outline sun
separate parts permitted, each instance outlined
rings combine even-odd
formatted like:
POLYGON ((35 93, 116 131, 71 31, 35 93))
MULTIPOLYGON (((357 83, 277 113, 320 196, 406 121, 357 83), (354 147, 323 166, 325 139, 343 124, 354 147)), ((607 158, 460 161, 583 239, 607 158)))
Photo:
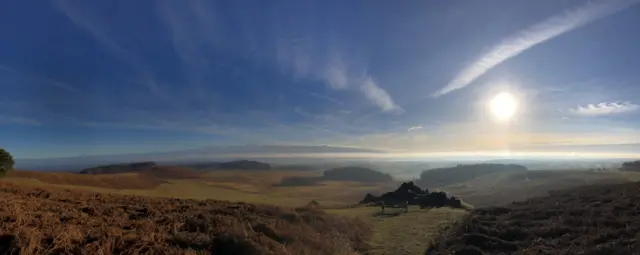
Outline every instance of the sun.
POLYGON ((491 112, 496 119, 501 121, 505 121, 511 119, 514 115, 518 107, 517 101, 513 95, 507 92, 503 92, 494 96, 491 100, 489 106, 491 112))

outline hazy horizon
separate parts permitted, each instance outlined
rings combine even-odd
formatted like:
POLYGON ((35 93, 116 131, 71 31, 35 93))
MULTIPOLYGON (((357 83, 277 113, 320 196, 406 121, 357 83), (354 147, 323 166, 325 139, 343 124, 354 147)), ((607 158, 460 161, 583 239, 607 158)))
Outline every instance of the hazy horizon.
POLYGON ((0 101, 0 145, 19 159, 52 159, 73 157, 176 153, 181 157, 304 157, 401 159, 458 158, 640 158, 640 72, 640 51, 635 24, 640 24, 640 0, 512 1, 430 1, 418 2, 314 1, 238 2, 228 1, 81 1, 53 0, 34 4, 20 1, 1 4, 0 75, 5 95, 0 101), (263 146, 332 146, 321 151, 223 151, 188 155, 203 148, 229 148, 243 145, 256 148, 263 146))

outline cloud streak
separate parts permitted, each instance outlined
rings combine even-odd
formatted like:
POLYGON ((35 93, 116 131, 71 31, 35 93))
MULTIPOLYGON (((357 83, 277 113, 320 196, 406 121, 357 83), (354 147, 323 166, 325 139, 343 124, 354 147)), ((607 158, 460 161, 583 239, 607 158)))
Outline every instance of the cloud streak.
POLYGON ((423 129, 423 126, 413 126, 407 129, 409 130, 406 131, 411 132, 421 130, 423 129))
POLYGON ((66 91, 69 92, 76 93, 80 92, 76 88, 68 84, 54 80, 50 78, 44 77, 40 75, 18 70, 4 65, 0 65, 0 70, 9 73, 13 73, 18 75, 23 76, 29 79, 37 82, 41 82, 66 91))
POLYGON ((343 61, 342 61, 341 57, 337 56, 333 56, 329 62, 326 66, 323 76, 329 86, 334 89, 343 89, 347 88, 348 82, 347 71, 343 61))
POLYGON ((395 104, 393 100, 389 94, 383 89, 378 86, 372 78, 368 77, 361 86, 360 89, 367 99, 373 103, 377 106, 384 112, 390 112, 394 111, 401 112, 405 112, 402 108, 395 104))
POLYGON ((599 116, 615 114, 626 113, 636 111, 640 109, 640 105, 635 104, 627 102, 604 102, 596 104, 589 104, 585 106, 578 106, 575 108, 569 109, 569 112, 578 115, 591 117, 595 116, 599 116))
POLYGON ((38 126, 42 125, 42 124, 39 120, 31 118, 21 117, 2 115, 0 115, 0 124, 17 124, 21 125, 38 126))
POLYGON ((520 54, 530 48, 565 33, 618 12, 640 2, 640 0, 602 0, 598 1, 591 1, 579 7, 567 10, 560 14, 551 17, 531 27, 505 39, 464 69, 451 81, 444 87, 432 94, 432 96, 437 97, 465 87, 488 71, 494 67, 507 60, 520 54))

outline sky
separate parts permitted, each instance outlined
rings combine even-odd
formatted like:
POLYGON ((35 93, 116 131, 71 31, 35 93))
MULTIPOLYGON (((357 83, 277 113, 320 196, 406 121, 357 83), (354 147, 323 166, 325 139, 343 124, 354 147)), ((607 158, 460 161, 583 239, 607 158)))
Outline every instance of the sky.
MULTIPOLYGON (((40 158, 168 151, 213 146, 252 145, 330 145, 378 149, 397 153, 518 152, 580 153, 580 149, 602 145, 605 153, 616 153, 615 144, 640 144, 640 71, 640 38, 636 24, 640 24, 640 0, 484 1, 207 1, 203 0, 29 1, 9 0, 0 2, 0 85, 4 93, 0 100, 0 145, 18 158, 40 158), (494 95, 507 92, 517 101, 517 111, 508 121, 497 122, 486 105, 494 95)), ((640 149, 625 152, 640 154, 640 149)))

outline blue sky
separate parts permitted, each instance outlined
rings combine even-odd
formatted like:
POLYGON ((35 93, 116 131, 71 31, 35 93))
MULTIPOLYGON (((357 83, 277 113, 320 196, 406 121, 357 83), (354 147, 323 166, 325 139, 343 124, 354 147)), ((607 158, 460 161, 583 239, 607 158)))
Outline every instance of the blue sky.
POLYGON ((29 2, 13 0, 0 3, 0 82, 4 95, 0 100, 0 145, 22 158, 165 151, 206 146, 262 144, 297 145, 343 145, 403 152, 508 151, 533 151, 537 147, 640 143, 640 71, 640 35, 635 24, 640 24, 640 0, 594 1, 291 1, 45 1, 29 2), (485 104, 494 94, 507 91, 517 99, 519 109, 509 123, 493 122, 485 104))

